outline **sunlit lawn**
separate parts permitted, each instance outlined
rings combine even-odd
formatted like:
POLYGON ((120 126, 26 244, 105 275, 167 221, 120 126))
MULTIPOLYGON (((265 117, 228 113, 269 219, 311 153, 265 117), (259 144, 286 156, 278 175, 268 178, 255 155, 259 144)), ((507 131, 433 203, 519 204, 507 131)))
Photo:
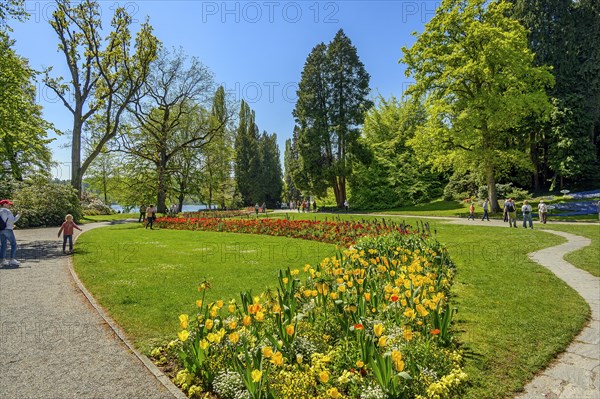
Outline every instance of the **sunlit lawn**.
POLYGON ((277 237, 237 234, 163 230, 146 230, 138 224, 126 224, 91 230, 80 236, 77 242, 74 262, 76 271, 88 289, 141 348, 147 349, 152 341, 172 339, 178 327, 178 315, 185 312, 193 313, 196 299, 200 299, 196 288, 205 277, 213 287, 209 292, 209 299, 239 299, 239 291, 250 290, 257 294, 269 287, 275 287, 278 270, 285 267, 299 268, 308 263, 313 263, 335 253, 335 246, 316 242, 277 237))
MULTIPOLYGON (((578 295, 550 272, 529 260, 526 253, 563 242, 563 238, 535 230, 453 225, 434 220, 429 222, 438 239, 447 245, 458 271, 453 292, 453 302, 459 309, 455 326, 458 338, 465 351, 466 367, 471 383, 467 398, 503 398, 518 390, 558 352, 567 346, 573 336, 582 328, 588 314, 588 307, 578 295)), ((75 267, 87 286, 142 349, 147 350, 152 342, 174 337, 177 330, 177 315, 182 312, 193 312, 193 304, 197 297, 196 286, 205 276, 213 285, 212 298, 233 298, 240 291, 252 288, 255 292, 274 285, 277 270, 288 266, 296 267, 315 262, 335 251, 333 246, 312 242, 265 236, 164 230, 148 231, 133 224, 93 230, 81 236, 77 244, 80 252, 75 258, 75 267)), ((361 220, 381 217, 350 215, 306 214, 291 212, 287 217, 324 220, 351 218, 361 220)), ((395 221, 403 221, 417 227, 417 219, 398 217, 395 221)), ((268 217, 286 217, 284 213, 268 217)))

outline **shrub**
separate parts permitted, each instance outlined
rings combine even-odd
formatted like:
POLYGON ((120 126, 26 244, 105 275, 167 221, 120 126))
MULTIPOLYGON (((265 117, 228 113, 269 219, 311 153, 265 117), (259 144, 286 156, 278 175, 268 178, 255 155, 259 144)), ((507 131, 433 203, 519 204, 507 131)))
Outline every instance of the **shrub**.
POLYGON ((474 174, 470 173, 465 174, 455 173, 451 177, 443 192, 443 199, 447 201, 456 200, 462 200, 466 198, 470 198, 477 194, 479 183, 477 178, 474 174))
POLYGON ((108 206, 92 193, 87 191, 82 194, 81 203, 82 208, 85 215, 107 215, 115 213, 113 209, 108 206))
POLYGON ((15 191, 12 198, 14 205, 15 213, 19 212, 22 216, 18 223, 20 227, 59 226, 64 220, 66 214, 72 214, 76 222, 82 217, 82 212, 77 191, 69 185, 59 184, 42 181, 31 182, 26 183, 15 191))
MULTIPOLYGON (((496 184, 496 190, 498 198, 512 198, 516 200, 522 200, 528 198, 530 195, 528 191, 514 186, 511 182, 506 184, 496 184)), ((478 190, 478 198, 483 199, 488 198, 488 186, 480 186, 478 190)))

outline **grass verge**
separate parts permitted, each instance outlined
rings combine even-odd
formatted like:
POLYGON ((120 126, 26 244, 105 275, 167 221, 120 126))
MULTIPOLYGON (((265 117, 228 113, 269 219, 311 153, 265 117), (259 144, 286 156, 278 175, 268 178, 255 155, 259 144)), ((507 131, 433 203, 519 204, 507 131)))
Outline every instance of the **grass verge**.
POLYGON ((199 297, 196 288, 206 278, 213 287, 206 298, 239 298, 239 292, 249 290, 257 293, 277 285, 277 270, 288 267, 297 268, 307 263, 313 263, 335 253, 335 246, 316 242, 277 237, 238 234, 164 230, 146 230, 133 223, 91 230, 78 238, 74 266, 75 270, 85 285, 99 302, 133 339, 135 345, 146 351, 155 343, 174 337, 179 325, 178 316, 182 313, 194 313, 195 302, 199 297))

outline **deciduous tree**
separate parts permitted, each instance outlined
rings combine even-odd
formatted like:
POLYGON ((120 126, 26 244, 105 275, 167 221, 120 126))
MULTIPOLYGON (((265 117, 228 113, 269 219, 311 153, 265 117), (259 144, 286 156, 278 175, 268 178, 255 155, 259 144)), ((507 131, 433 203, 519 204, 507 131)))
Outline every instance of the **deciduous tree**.
POLYGON ((444 0, 411 48, 403 48, 404 56, 402 60, 407 66, 406 76, 413 77, 416 83, 407 90, 408 94, 423 102, 427 113, 427 121, 418 129, 413 144, 420 159, 430 159, 441 170, 450 166, 457 170, 477 170, 485 177, 493 212, 499 210, 495 185, 498 171, 512 165, 530 166, 527 142, 516 130, 525 118, 538 114, 549 114, 551 106, 544 89, 554 82, 548 68, 534 66, 534 55, 528 46, 526 30, 519 22, 507 16, 510 4, 502 1, 470 0, 444 0))

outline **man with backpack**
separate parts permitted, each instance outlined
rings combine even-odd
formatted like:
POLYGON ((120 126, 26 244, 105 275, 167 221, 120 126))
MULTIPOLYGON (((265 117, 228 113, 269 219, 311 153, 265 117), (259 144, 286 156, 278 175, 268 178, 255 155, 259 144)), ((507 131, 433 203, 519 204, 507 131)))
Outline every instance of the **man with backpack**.
POLYGON ((516 216, 516 206, 512 198, 509 198, 507 202, 505 204, 505 209, 508 216, 509 227, 517 227, 516 224, 517 217, 516 216))
POLYGON ((10 266, 17 267, 21 264, 16 258, 17 245, 13 229, 14 229, 14 224, 19 220, 20 216, 18 213, 15 217, 10 210, 10 206, 14 204, 8 200, 0 200, 0 259, 2 262, 2 267, 10 266), (10 256, 10 260, 6 258, 7 244, 9 241, 11 246, 10 256))

